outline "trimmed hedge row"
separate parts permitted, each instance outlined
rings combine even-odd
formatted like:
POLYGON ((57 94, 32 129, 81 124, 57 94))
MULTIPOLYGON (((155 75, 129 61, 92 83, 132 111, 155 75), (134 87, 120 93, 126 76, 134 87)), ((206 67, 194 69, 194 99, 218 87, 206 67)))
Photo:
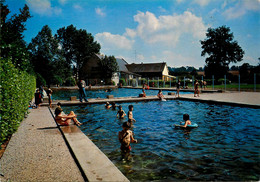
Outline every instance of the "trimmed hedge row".
POLYGON ((0 85, 0 102, 1 100, 0 107, 0 145, 11 135, 17 130, 21 122, 24 118, 25 114, 27 114, 28 110, 29 101, 33 98, 36 87, 36 81, 35 77, 31 75, 26 72, 23 72, 14 67, 14 66, 9 59, 4 59, 0 58, 0 76, 1 80, 0 85))

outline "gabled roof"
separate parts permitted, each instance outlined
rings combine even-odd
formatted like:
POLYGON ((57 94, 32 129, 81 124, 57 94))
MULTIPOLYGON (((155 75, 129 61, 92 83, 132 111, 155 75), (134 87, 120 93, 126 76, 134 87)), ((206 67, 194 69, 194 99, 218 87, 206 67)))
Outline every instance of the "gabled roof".
MULTIPOLYGON (((137 76, 141 76, 141 75, 131 72, 130 72, 126 66, 127 65, 129 64, 122 58, 116 58, 116 59, 119 69, 118 71, 120 72, 124 72, 124 73, 137 76)), ((95 54, 100 60, 104 58, 105 57, 104 55, 96 54, 95 54)))
POLYGON ((147 72, 151 73, 152 72, 163 72, 164 69, 166 65, 166 63, 164 62, 160 63, 146 63, 136 64, 134 63, 126 65, 126 67, 127 67, 129 71, 137 73, 147 72))
POLYGON ((128 63, 122 58, 116 58, 117 63, 119 68, 119 71, 125 72, 129 72, 126 66, 128 63))

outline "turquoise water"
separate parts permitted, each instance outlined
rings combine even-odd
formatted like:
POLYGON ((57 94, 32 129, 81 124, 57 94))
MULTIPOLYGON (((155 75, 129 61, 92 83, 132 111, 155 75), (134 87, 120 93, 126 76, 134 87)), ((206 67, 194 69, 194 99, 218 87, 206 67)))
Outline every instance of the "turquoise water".
POLYGON ((116 118, 116 110, 106 110, 104 105, 96 105, 64 107, 65 113, 74 110, 83 124, 80 128, 110 159, 123 173, 130 181, 151 181, 156 180, 160 181, 183 180, 219 180, 232 181, 259 180, 260 168, 260 131, 260 109, 255 109, 208 104, 199 102, 181 101, 174 100, 172 101, 161 102, 157 101, 133 103, 122 103, 123 108, 127 113, 129 104, 134 105, 133 115, 137 122, 132 129, 138 142, 137 144, 131 144, 132 148, 131 152, 132 156, 129 161, 122 161, 120 151, 120 144, 118 140, 118 132, 122 130, 121 125, 126 119, 120 120, 116 118), (181 121, 183 113, 189 113, 191 121, 197 123, 199 127, 191 130, 175 129, 172 125, 177 122, 181 121))
MULTIPOLYGON (((105 92, 105 90, 98 90, 92 91, 86 90, 87 98, 98 98, 96 97, 102 98, 106 98, 107 95, 114 95, 114 97, 135 97, 139 96, 140 93, 142 93, 142 89, 133 89, 121 88, 119 89, 112 89, 112 91, 110 92, 105 92)), ((79 94, 78 90, 55 90, 53 93, 53 99, 56 100, 69 100, 71 96, 77 96, 77 98, 79 98, 79 94)), ((146 92, 147 96, 156 95, 157 95, 158 91, 159 90, 146 90, 146 92)), ((163 95, 167 95, 169 91, 163 91, 163 95)), ((181 94, 188 94, 192 92, 190 92, 181 92, 181 94)))

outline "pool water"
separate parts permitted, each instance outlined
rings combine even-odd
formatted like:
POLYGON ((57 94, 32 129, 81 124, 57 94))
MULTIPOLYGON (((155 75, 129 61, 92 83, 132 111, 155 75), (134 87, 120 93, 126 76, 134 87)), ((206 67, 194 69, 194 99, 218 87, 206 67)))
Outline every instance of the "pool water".
MULTIPOLYGON (((86 90, 86 93, 87 97, 85 98, 98 98, 96 97, 102 98, 106 98, 107 95, 114 95, 114 97, 135 97, 139 96, 140 93, 142 93, 142 89, 133 89, 122 88, 118 89, 112 89, 111 92, 106 92, 106 90, 86 90)), ((77 90, 55 90, 53 93, 53 99, 56 100, 69 100, 71 96, 77 96, 78 99, 79 97, 79 91, 77 90)), ((145 91, 147 96, 157 95, 158 94, 158 90, 147 90, 145 91)), ((167 93, 171 91, 163 91, 164 96, 169 94, 167 93)), ((180 92, 180 94, 189 94, 192 92, 180 92)))
POLYGON ((246 108, 217 105, 195 102, 174 100, 165 102, 155 101, 134 103, 122 103, 123 109, 127 113, 129 104, 134 106, 133 114, 136 121, 133 128, 134 136, 139 142, 132 145, 131 158, 128 162, 121 159, 120 146, 118 139, 118 132, 122 129, 121 124, 128 119, 121 119, 116 118, 117 111, 112 109, 106 110, 103 104, 83 106, 64 107, 65 113, 74 110, 83 124, 80 128, 110 159, 122 172, 130 181, 148 181, 157 180, 161 181, 184 180, 219 180, 232 181, 259 180, 260 168, 260 131, 260 114, 259 109, 246 108), (173 124, 181 121, 183 113, 188 113, 192 122, 196 123, 200 126, 191 130, 179 129, 174 129, 173 124))

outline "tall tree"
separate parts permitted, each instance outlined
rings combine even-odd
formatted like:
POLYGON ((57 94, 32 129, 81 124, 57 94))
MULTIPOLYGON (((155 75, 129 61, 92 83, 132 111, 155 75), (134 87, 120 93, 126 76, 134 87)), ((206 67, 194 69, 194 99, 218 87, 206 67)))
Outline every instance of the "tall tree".
POLYGON ((205 62, 206 64, 205 69, 205 73, 206 77, 210 77, 214 75, 216 79, 221 78, 227 73, 229 66, 230 62, 235 63, 242 61, 244 53, 244 52, 240 46, 239 46, 237 42, 232 39, 234 38, 233 33, 230 32, 230 28, 225 26, 222 26, 215 29, 214 28, 210 28, 208 29, 206 34, 207 38, 203 41, 200 41, 202 46, 202 51, 201 56, 206 56, 206 55, 210 56, 206 58, 205 62))
MULTIPOLYGON (((58 47, 58 43, 53 36, 52 33, 51 29, 46 24, 33 40, 31 42, 28 46, 31 52, 31 57, 32 63, 34 67, 35 72, 42 76, 46 81, 48 85, 49 84, 50 84, 55 72, 58 72, 58 70, 54 70, 53 67, 53 63, 54 61, 57 56, 58 47)), ((37 80, 43 82, 40 84, 44 84, 44 80, 37 80)), ((38 79, 42 77, 38 76, 38 79)))
POLYGON ((20 14, 15 14, 9 19, 7 19, 7 17, 10 12, 7 5, 4 5, 4 1, 0 1, 1 11, 1 31, 0 35, 1 49, 1 57, 6 58, 8 58, 7 57, 11 59, 13 64, 18 68, 22 70, 25 70, 29 72, 31 71, 29 56, 26 43, 23 39, 24 38, 23 33, 26 30, 25 25, 27 19, 31 17, 29 10, 29 8, 26 4, 23 9, 20 9, 20 14))
POLYGON ((99 66, 102 79, 104 79, 106 83, 110 82, 112 77, 114 73, 118 71, 118 65, 116 60, 114 56, 105 56, 104 58, 100 59, 100 61, 98 63, 99 66))
POLYGON ((95 53, 99 53, 100 49, 100 44, 95 41, 94 42, 94 38, 91 33, 87 33, 87 31, 82 29, 78 30, 72 25, 71 25, 66 28, 64 27, 59 29, 57 32, 56 36, 63 51, 63 54, 67 63, 75 65, 79 74, 78 76, 82 78, 81 71, 80 71, 84 63, 88 61, 95 53))

